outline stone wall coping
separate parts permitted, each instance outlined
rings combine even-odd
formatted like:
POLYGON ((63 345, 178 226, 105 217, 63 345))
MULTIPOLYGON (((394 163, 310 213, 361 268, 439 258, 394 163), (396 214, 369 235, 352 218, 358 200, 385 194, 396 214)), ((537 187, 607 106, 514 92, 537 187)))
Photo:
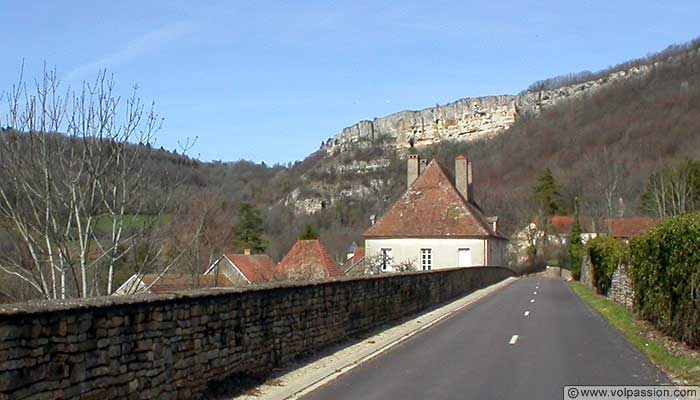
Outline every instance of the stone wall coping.
MULTIPOLYGON (((423 275, 447 273, 463 269, 455 267, 426 271, 380 274, 370 276, 350 277, 343 277, 326 280, 297 282, 288 281, 268 283, 238 288, 223 288, 201 289, 163 294, 141 294, 106 296, 60 300, 34 300, 22 303, 13 303, 0 305, 0 322, 4 319, 54 313, 55 312, 68 312, 145 304, 164 303, 169 303, 213 298, 225 296, 238 296, 246 293, 272 291, 304 287, 330 286, 365 280, 397 279, 412 275, 423 275)), ((498 266, 480 266, 467 269, 501 269, 513 272, 510 268, 498 266)))

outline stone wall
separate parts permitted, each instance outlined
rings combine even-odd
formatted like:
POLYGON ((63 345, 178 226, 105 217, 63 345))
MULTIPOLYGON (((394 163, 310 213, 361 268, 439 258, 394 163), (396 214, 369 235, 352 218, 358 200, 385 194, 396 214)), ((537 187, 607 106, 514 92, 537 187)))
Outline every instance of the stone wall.
MULTIPOLYGON (((633 308, 634 296, 634 291, 631 279, 628 274, 628 266, 622 262, 616 269, 613 274, 610 287, 607 294, 600 293, 631 310, 633 308)), ((593 268, 588 255, 586 251, 583 259, 580 277, 580 282, 589 288, 596 291, 593 280, 593 268)))
POLYGON ((506 268, 485 267, 356 278, 310 284, 288 283, 249 289, 211 290, 154 296, 110 297, 58 303, 33 303, 0 307, 0 399, 48 399, 63 398, 112 399, 121 398, 146 399, 197 398, 209 384, 235 373, 260 372, 371 329, 497 282, 513 274, 506 268))
POLYGON ((634 299, 634 292, 631 279, 628 274, 628 267, 625 263, 621 263, 617 268, 613 274, 611 284, 607 296, 608 297, 613 300, 629 309, 633 309, 634 299))
POLYGON ((590 289, 594 289, 593 280, 593 268, 587 251, 585 251, 582 263, 580 275, 580 282, 590 289))

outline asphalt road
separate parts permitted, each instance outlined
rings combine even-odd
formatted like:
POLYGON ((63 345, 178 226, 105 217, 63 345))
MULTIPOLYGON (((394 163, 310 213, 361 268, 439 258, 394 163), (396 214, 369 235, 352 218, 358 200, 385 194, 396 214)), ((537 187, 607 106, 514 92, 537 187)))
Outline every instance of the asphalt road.
POLYGON ((522 278, 504 289, 489 296, 382 355, 352 370, 310 394, 306 399, 383 399, 562 399, 564 385, 635 385, 668 383, 665 377, 601 317, 590 308, 561 280, 544 278, 522 278))

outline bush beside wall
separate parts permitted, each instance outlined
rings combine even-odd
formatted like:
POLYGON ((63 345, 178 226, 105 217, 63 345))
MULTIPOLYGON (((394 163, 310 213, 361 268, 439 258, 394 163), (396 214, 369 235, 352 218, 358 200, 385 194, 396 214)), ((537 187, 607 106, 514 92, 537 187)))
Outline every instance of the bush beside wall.
POLYGON ((642 317, 648 320, 667 335, 683 341, 695 347, 700 347, 700 214, 694 213, 671 218, 654 228, 631 240, 630 245, 630 274, 636 292, 635 297, 636 308, 642 317))
POLYGON ((610 237, 599 236, 591 240, 587 243, 586 249, 592 268, 592 283, 599 294, 606 295, 611 285, 613 275, 621 260, 625 257, 626 249, 626 245, 619 241, 610 237))

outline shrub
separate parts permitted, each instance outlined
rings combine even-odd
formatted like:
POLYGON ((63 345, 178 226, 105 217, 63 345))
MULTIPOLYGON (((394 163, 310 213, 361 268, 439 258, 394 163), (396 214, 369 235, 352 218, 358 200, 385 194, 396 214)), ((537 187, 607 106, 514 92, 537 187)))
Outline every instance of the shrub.
POLYGON ((568 253, 570 269, 572 273, 572 277, 576 280, 580 279, 581 266, 583 258, 584 250, 581 236, 582 232, 578 217, 578 216, 575 217, 569 237, 568 253))
POLYGON ((599 294, 607 294, 611 284, 613 274, 619 263, 624 256, 625 252, 625 245, 619 241, 609 237, 598 237, 589 241, 586 248, 593 268, 592 275, 592 282, 599 294))
POLYGON ((700 346, 700 213, 695 213, 677 216, 667 220, 660 225, 633 239, 630 244, 630 274, 635 290, 636 307, 640 315, 651 322, 664 333, 696 347, 700 346))

